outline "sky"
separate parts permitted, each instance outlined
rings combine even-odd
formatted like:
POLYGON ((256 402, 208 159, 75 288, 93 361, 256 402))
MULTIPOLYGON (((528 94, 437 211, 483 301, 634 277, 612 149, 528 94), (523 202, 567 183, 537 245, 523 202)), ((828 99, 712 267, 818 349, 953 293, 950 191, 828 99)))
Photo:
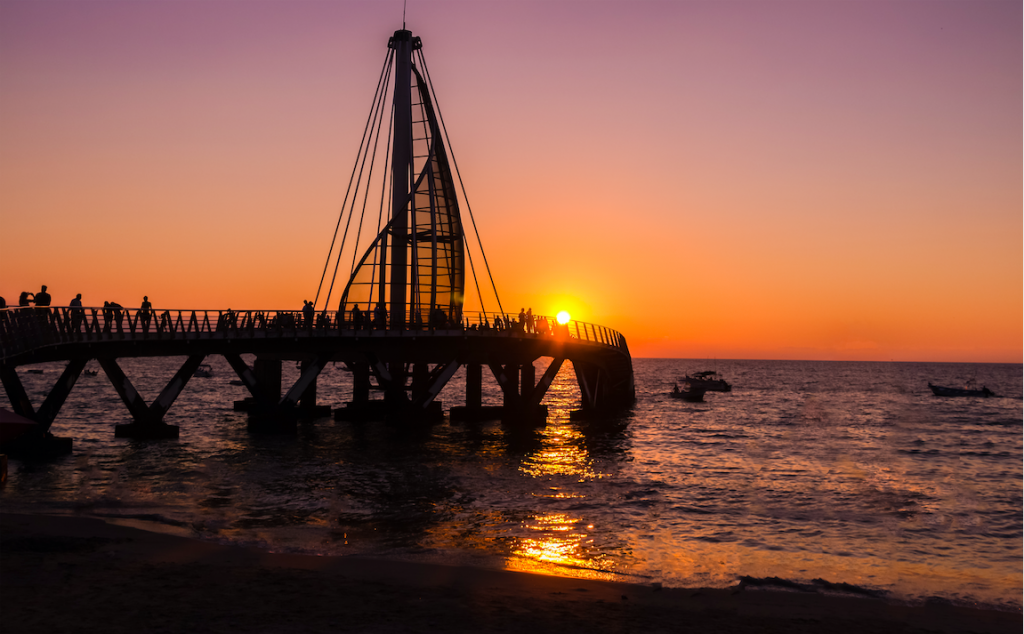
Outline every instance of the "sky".
MULTIPOLYGON (((1022 193, 1022 4, 1015 1, 504 1, 408 0, 406 27, 419 36, 484 248, 506 312, 557 313, 619 330, 637 357, 986 362, 1021 363, 1024 325, 1022 193)), ((299 309, 316 291, 390 37, 402 24, 402 0, 150 0, 0 1, 0 294, 9 302, 46 284, 58 305, 81 293, 86 306, 109 301, 136 307, 146 294, 157 308, 299 309)))

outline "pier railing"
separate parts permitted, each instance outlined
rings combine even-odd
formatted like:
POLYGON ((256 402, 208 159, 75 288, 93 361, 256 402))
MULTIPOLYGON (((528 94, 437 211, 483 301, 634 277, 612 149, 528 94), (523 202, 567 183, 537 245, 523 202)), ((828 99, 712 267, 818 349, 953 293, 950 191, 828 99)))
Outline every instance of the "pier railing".
POLYGON ((131 340, 219 339, 293 337, 388 337, 465 335, 495 337, 563 338, 626 350, 626 341, 620 333, 600 325, 574 320, 559 325, 554 317, 536 316, 521 321, 517 316, 488 312, 464 312, 452 319, 442 314, 426 323, 410 323, 399 329, 391 328, 385 317, 367 311, 361 319, 350 312, 322 311, 311 314, 292 310, 264 310, 150 309, 114 307, 23 307, 0 309, 0 356, 4 359, 42 347, 62 343, 131 340))

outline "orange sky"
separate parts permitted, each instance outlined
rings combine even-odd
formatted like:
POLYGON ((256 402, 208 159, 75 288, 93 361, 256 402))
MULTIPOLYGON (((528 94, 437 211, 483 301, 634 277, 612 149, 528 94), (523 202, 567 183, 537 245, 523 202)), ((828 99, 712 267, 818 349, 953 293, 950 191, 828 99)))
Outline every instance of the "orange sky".
MULTIPOLYGON (((625 333, 634 356, 1012 362, 1022 361, 1022 12, 1020 2, 445 2, 410 0, 407 26, 420 37, 504 308, 549 313, 562 309, 625 333)), ((46 283, 58 304, 81 292, 87 305, 109 300, 136 306, 144 294, 163 308, 298 308, 314 295, 391 32, 400 27, 401 2, 0 2, 0 292, 8 303, 46 283)))

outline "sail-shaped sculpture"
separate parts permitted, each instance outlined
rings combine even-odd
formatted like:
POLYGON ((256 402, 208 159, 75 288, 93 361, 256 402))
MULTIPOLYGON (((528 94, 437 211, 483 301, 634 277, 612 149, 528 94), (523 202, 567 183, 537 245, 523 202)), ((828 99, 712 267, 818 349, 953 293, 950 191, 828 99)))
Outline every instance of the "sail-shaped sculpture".
POLYGON ((403 30, 396 32, 389 43, 394 52, 396 72, 393 115, 391 218, 362 256, 343 292, 340 307, 347 312, 356 307, 371 313, 379 306, 387 313, 388 328, 398 329, 430 323, 438 318, 438 307, 444 314, 444 319, 457 323, 461 318, 464 297, 465 267, 464 237, 452 172, 427 82, 412 61, 412 52, 421 48, 420 39, 403 30))

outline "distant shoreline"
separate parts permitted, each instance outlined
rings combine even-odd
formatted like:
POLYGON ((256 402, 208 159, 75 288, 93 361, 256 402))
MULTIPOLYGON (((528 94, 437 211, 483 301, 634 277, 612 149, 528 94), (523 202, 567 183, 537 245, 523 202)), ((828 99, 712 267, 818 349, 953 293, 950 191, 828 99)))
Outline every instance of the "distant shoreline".
POLYGON ((368 631, 381 632, 570 632, 667 631, 706 632, 739 631, 834 632, 1020 632, 1022 613, 972 609, 950 605, 900 606, 873 599, 746 589, 661 589, 651 585, 575 579, 507 571, 370 559, 270 553, 251 548, 233 547, 111 524, 93 518, 2 513, 0 517, 0 605, 5 626, 13 631, 196 632, 252 632, 275 631, 306 632, 368 631))

